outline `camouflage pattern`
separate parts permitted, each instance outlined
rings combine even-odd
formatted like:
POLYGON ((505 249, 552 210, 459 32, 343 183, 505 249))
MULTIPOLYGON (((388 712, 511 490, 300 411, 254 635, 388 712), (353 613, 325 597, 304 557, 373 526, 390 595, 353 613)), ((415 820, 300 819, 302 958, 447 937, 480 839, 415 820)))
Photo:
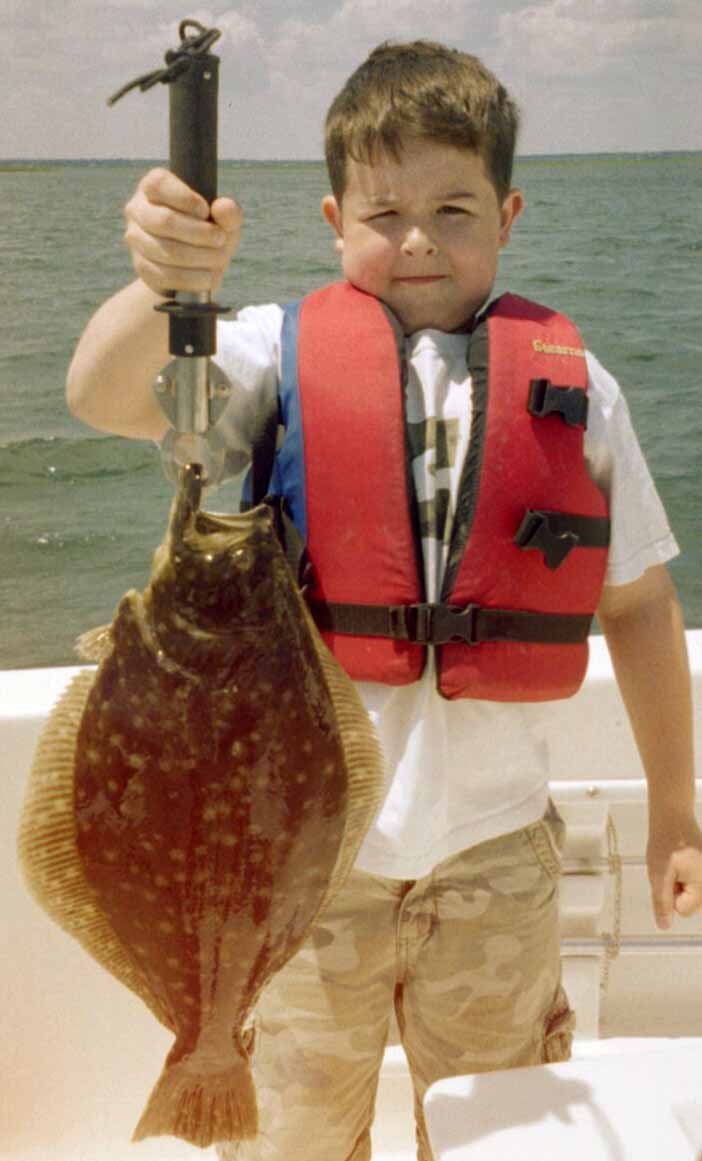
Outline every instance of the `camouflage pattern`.
POLYGON ((259 1103, 260 1133, 257 1139, 219 1146, 220 1161, 370 1161, 371 1129, 376 1087, 393 1005, 414 1083, 418 1161, 433 1161, 421 1107, 427 1087, 440 1077, 569 1059, 574 1020, 560 983, 558 892, 563 823, 552 806, 543 820, 514 833, 483 843, 438 865, 431 874, 417 881, 392 880, 354 871, 301 950, 272 981, 261 998, 248 1037, 259 1103))

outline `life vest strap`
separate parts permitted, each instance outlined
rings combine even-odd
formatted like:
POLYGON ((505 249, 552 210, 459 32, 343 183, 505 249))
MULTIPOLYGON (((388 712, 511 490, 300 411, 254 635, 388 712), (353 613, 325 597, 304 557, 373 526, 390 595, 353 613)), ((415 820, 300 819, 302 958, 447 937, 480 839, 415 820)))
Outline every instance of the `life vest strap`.
POLYGON ((551 414, 558 414, 568 426, 587 428, 588 407, 589 403, 586 390, 580 387, 554 384, 547 378, 530 379, 530 385, 527 409, 531 414, 539 418, 543 418, 551 414))
POLYGON ((342 634, 389 638, 424 645, 440 645, 452 642, 474 645, 492 641, 513 641, 564 644, 583 643, 587 638, 592 618, 591 614, 549 614, 526 611, 490 608, 469 604, 464 607, 429 603, 392 606, 352 604, 311 600, 308 605, 319 630, 342 634))
POLYGON ((560 566, 573 548, 607 548, 610 537, 610 520, 605 517, 593 517, 547 510, 527 509, 514 538, 514 544, 523 549, 536 549, 543 552, 545 564, 553 571, 560 566))

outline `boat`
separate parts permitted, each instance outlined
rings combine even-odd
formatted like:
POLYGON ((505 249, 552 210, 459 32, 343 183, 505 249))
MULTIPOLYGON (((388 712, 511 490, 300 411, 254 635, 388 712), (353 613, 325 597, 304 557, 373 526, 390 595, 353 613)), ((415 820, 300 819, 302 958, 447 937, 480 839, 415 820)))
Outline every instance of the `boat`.
MULTIPOLYGON (((215 1158, 214 1150, 201 1151, 171 1137, 130 1144, 131 1132, 172 1039, 140 1002, 94 963, 76 943, 48 921, 29 896, 19 874, 15 852, 17 821, 34 747, 44 719, 79 666, 0 671, 0 756, 5 792, 0 849, 5 934, 0 967, 4 1074, 0 1120, 0 1156, 8 1161, 171 1161, 215 1158)), ((554 704, 547 749, 552 796, 568 824, 561 893, 563 976, 577 1020, 575 1055, 623 1048, 639 1053, 647 1046, 691 1038, 702 1047, 702 917, 675 921, 670 932, 657 932, 652 917, 644 858, 646 831, 646 787, 603 637, 592 637, 587 678, 577 697, 554 704)), ((373 1161, 411 1161, 415 1156, 411 1083, 396 1028, 385 1051, 373 1133, 373 1161)), ((702 628, 686 632, 694 684, 696 769, 699 774, 702 677, 702 628)))

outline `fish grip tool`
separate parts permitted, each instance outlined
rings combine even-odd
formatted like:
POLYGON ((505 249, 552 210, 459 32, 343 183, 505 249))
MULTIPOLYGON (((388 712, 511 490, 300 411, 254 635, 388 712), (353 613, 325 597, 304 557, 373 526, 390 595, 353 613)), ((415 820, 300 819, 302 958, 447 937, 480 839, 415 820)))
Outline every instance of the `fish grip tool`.
MULTIPOLYGON (((216 316, 230 309, 213 302, 209 293, 167 292, 167 300, 154 308, 169 316, 169 351, 176 358, 158 375, 154 387, 158 402, 173 427, 163 442, 162 457, 165 475, 175 483, 182 468, 190 464, 200 465, 205 484, 216 485, 223 476, 226 446, 215 426, 232 390, 226 375, 210 360, 216 349, 216 316)), ((165 66, 140 76, 126 84, 107 101, 111 105, 133 89, 146 91, 160 82, 169 86, 169 164, 171 171, 211 204, 217 194, 217 115, 219 58, 209 51, 221 34, 217 28, 208 29, 197 20, 185 19, 179 25, 180 46, 165 53, 165 66)))

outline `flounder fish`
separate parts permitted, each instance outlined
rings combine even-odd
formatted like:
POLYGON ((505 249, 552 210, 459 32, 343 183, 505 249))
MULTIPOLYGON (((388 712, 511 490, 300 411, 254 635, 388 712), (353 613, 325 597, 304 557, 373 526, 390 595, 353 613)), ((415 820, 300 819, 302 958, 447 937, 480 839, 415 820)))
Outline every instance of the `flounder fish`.
POLYGON ((320 640, 278 540, 273 513, 266 503, 240 515, 216 516, 201 511, 199 471, 186 467, 181 476, 164 542, 155 553, 151 579, 143 593, 129 592, 121 599, 113 623, 89 642, 99 667, 82 670, 54 709, 38 744, 20 824, 17 851, 30 890, 49 915, 119 980, 139 996, 176 1039, 134 1134, 134 1140, 168 1133, 200 1146, 257 1135, 256 1099, 246 1048, 245 1022, 263 986, 298 949, 325 905, 342 884, 379 803, 383 779, 380 751, 369 720, 352 684, 320 640))

